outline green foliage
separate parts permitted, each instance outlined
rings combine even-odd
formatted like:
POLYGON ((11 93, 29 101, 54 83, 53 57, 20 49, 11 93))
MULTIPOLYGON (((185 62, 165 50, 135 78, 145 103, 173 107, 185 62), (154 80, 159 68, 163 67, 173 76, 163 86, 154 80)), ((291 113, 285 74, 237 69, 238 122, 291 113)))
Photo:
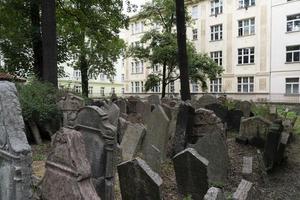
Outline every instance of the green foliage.
POLYGON ((254 106, 253 106, 251 110, 255 115, 263 117, 267 117, 269 113, 269 106, 261 104, 259 104, 254 106))
POLYGON ((50 84, 46 83, 39 82, 39 81, 34 80, 25 85, 18 85, 18 89, 20 102, 21 105, 23 118, 28 121, 33 121, 37 123, 41 123, 45 122, 49 120, 56 119, 60 118, 61 114, 58 108, 56 103, 60 96, 58 90, 50 84))
POLYGON ((191 195, 189 195, 182 200, 193 200, 191 195))
POLYGON ((295 134, 296 134, 300 135, 300 117, 298 116, 294 126, 294 130, 295 134))
POLYGON ((150 74, 147 79, 147 80, 145 84, 145 90, 148 91, 150 90, 157 85, 158 85, 161 80, 162 79, 158 76, 154 74, 150 74))

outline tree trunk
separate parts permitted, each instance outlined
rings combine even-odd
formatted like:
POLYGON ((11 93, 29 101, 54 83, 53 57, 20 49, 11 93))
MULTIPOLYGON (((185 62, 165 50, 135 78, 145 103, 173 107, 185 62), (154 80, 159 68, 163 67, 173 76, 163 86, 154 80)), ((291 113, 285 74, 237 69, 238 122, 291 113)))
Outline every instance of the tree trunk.
POLYGON ((183 101, 190 100, 191 98, 189 81, 188 60, 187 56, 186 39, 186 33, 185 14, 185 10, 184 1, 182 0, 176 0, 176 17, 177 21, 176 22, 177 28, 177 32, 178 52, 178 61, 180 73, 180 78, 181 88, 180 92, 181 94, 181 98, 183 101))
POLYGON ((30 3, 30 7, 31 27, 31 35, 32 39, 33 57, 34 60, 33 65, 33 70, 36 77, 40 80, 42 80, 43 72, 43 57, 42 50, 43 52, 42 45, 41 27, 40 10, 40 5, 38 0, 31 0, 30 3))
POLYGON ((167 87, 166 80, 166 73, 167 67, 165 63, 163 66, 163 71, 162 86, 162 93, 161 98, 164 98, 166 93, 166 85, 167 87))
POLYGON ((57 49, 56 28, 56 23, 55 0, 42 0, 42 28, 43 50, 43 77, 44 81, 47 81, 51 83, 56 87, 58 86, 57 71, 57 49))
POLYGON ((84 97, 88 97, 88 90, 89 86, 88 79, 88 64, 86 59, 86 55, 82 54, 81 53, 80 59, 80 63, 79 61, 80 65, 81 76, 82 90, 82 94, 84 97))
POLYGON ((42 144, 42 140, 40 134, 40 132, 37 125, 34 121, 28 121, 28 124, 30 128, 31 132, 33 135, 35 141, 37 145, 38 145, 42 144))

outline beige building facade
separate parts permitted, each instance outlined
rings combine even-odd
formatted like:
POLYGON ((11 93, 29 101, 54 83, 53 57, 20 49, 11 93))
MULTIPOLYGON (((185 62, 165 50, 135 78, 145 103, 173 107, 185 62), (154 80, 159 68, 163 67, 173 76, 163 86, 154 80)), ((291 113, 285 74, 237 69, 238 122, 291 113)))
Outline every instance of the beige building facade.
MULTIPOLYGON (((191 93, 201 93, 206 92, 220 94, 224 94, 241 99, 256 100, 271 100, 272 88, 271 69, 278 70, 279 66, 271 68, 271 64, 276 65, 278 59, 276 55, 271 55, 271 48, 278 52, 277 45, 277 40, 281 37, 278 33, 275 25, 278 19, 272 15, 275 4, 283 3, 290 4, 290 7, 294 7, 292 13, 296 12, 300 13, 299 0, 290 1, 285 0, 203 0, 193 0, 187 1, 188 11, 192 18, 192 23, 187 26, 187 38, 194 43, 196 50, 200 53, 206 53, 212 57, 216 62, 224 68, 224 72, 221 77, 215 80, 208 80, 208 91, 201 91, 201 85, 191 84, 191 93), (270 60, 273 56, 274 60, 270 60)), ((143 87, 146 81, 148 75, 152 72, 147 62, 139 61, 130 58, 124 59, 125 79, 125 94, 140 93, 144 93, 143 87)), ((129 30, 125 30, 124 39, 128 45, 137 44, 140 39, 145 32, 154 27, 150 27, 145 23, 141 21, 136 21, 136 17, 132 17, 129 30)), ((179 80, 167 89, 167 92, 176 93, 180 92, 179 80)), ((154 89, 150 92, 161 92, 160 87, 154 89)), ((281 13, 283 16, 290 8, 286 6, 286 12, 281 13)), ((285 43, 288 41, 280 41, 285 43)), ((292 67, 294 69, 296 65, 292 67)))

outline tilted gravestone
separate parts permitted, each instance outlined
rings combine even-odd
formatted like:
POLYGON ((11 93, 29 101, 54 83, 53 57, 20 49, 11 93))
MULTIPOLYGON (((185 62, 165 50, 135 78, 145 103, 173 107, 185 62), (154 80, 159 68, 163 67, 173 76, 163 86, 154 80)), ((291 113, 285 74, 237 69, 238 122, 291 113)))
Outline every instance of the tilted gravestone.
POLYGON ((251 144, 255 146, 262 147, 263 147, 266 140, 266 139, 270 125, 273 123, 270 121, 259 116, 253 116, 255 117, 245 118, 247 119, 242 118, 240 126, 239 137, 246 138, 250 145, 251 144))
POLYGON ((41 193, 42 199, 47 200, 100 200, 92 183, 91 174, 91 169, 90 165, 86 156, 85 146, 83 138, 81 133, 72 129, 63 128, 55 134, 53 138, 51 151, 47 159, 46 164, 46 170, 41 186, 41 193))
POLYGON ((32 167, 31 169, 32 157, 31 148, 28 143, 24 130, 25 128, 20 105, 18 98, 17 91, 14 84, 6 81, 0 81, 0 200, 30 200, 32 197, 31 185, 32 167))
POLYGON ((115 104, 114 103, 108 104, 105 103, 103 107, 102 107, 104 111, 105 112, 107 113, 109 121, 112 125, 116 127, 118 126, 118 122, 120 114, 120 110, 118 106, 115 104))
MULTIPOLYGON (((168 129, 170 120, 163 109, 160 105, 156 105, 154 110, 150 113, 148 119, 145 124, 146 126, 147 132, 144 139, 143 144, 143 148, 142 152, 145 156, 148 152, 148 149, 153 145, 157 147, 161 153, 161 158, 157 158, 162 161, 166 158, 167 150, 167 145, 169 137, 168 136, 168 129)), ((147 163, 151 161, 146 160, 147 163)))
POLYGON ((159 95, 154 95, 156 94, 148 96, 148 101, 150 105, 154 104, 155 105, 160 105, 161 103, 161 101, 159 95))
POLYGON ((118 171, 121 191, 122 199, 125 200, 162 200, 162 195, 161 193, 162 189, 162 180, 160 176, 156 173, 148 166, 146 162, 139 158, 122 163, 118 167, 118 171))
POLYGON ((274 166, 276 163, 277 155, 283 129, 282 122, 281 120, 276 120, 271 126, 267 135, 266 143, 264 148, 263 157, 264 163, 267 171, 271 170, 274 166))
POLYGON ((213 187, 209 188, 209 189, 204 197, 204 199, 202 200, 226 200, 223 192, 220 188, 213 187))
POLYGON ((140 149, 141 147, 141 143, 146 133, 146 131, 145 127, 141 124, 135 124, 129 123, 126 128, 124 136, 120 146, 121 146, 122 152, 122 157, 124 161, 130 160, 135 156, 140 149))
POLYGON ((173 162, 175 171, 177 186, 180 194, 185 197, 191 194, 192 200, 202 200, 206 193, 208 189, 208 184, 207 169, 209 165, 209 161, 205 158, 201 156, 192 148, 188 148, 173 157, 173 162))
POLYGON ((151 145, 152 146, 147 149, 147 153, 148 154, 144 155, 145 159, 145 161, 149 161, 147 163, 153 171, 154 171, 159 174, 161 173, 161 161, 162 160, 158 159, 162 157, 160 150, 156 147, 157 146, 151 145))
POLYGON ((127 103, 125 99, 118 99, 118 100, 114 102, 119 108, 120 109, 120 113, 124 113, 127 114, 127 103))
POLYGON ((84 106, 84 101, 82 98, 70 93, 67 93, 58 103, 59 108, 62 110, 63 114, 63 126, 74 125, 74 121, 76 118, 77 111, 84 106))
POLYGON ((243 162, 242 173, 245 174, 252 174, 253 162, 253 157, 243 157, 243 162))
POLYGON ((108 115, 104 112, 101 108, 93 106, 88 106, 90 107, 85 107, 79 110, 77 117, 75 121, 75 129, 82 133, 85 142, 86 148, 87 157, 89 161, 91 166, 92 176, 93 183, 99 196, 100 196, 102 200, 109 200, 113 199, 114 194, 113 193, 114 169, 114 154, 116 149, 117 133, 116 127, 115 127, 109 123, 108 115))
POLYGON ((237 110, 241 110, 243 112, 243 116, 246 117, 250 117, 251 113, 251 109, 252 105, 249 101, 243 101, 239 102, 239 100, 235 105, 235 107, 237 110))
POLYGON ((180 103, 179 110, 178 110, 175 133, 170 143, 169 144, 169 151, 168 153, 170 157, 172 157, 183 150, 184 150, 186 141, 193 133, 193 129, 194 117, 195 109, 194 109, 189 101, 188 101, 180 103))
POLYGON ((205 95, 204 95, 197 100, 194 106, 197 109, 202 108, 206 108, 204 107, 210 104, 218 103, 218 101, 216 97, 212 95, 207 94, 205 95))
POLYGON ((223 123, 225 123, 227 119, 228 113, 228 108, 225 106, 221 104, 217 103, 214 103, 212 104, 207 105, 206 104, 205 109, 212 110, 215 114, 215 115, 221 119, 223 123))
POLYGON ((228 111, 227 120, 227 122, 226 120, 229 129, 239 131, 240 127, 241 118, 243 117, 243 112, 240 110, 232 109, 228 111))
POLYGON ((237 189, 233 195, 232 199, 235 200, 252 200, 257 199, 255 193, 253 186, 253 183, 250 182, 243 179, 240 183, 237 189))

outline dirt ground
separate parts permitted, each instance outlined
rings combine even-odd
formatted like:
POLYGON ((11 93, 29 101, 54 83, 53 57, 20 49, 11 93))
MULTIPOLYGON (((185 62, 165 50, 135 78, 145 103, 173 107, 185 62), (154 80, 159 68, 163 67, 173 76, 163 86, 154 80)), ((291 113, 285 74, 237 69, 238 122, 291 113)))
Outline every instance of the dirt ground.
MULTIPOLYGON (((288 159, 285 163, 278 167, 271 173, 267 175, 267 181, 265 182, 259 167, 257 156, 257 149, 253 147, 235 143, 234 137, 229 137, 227 141, 230 159, 230 166, 231 166, 229 174, 228 181, 224 186, 224 192, 229 200, 243 178, 254 183, 257 194, 257 200, 300 200, 300 135, 295 136, 295 141, 288 146, 287 151, 287 155, 288 159), (253 156, 253 175, 245 177, 242 173, 242 166, 243 156, 253 156)), ((177 192, 175 175, 171 160, 169 160, 163 164, 162 169, 161 176, 164 182, 163 185, 163 196, 164 200, 181 200, 177 192)), ((35 175, 41 178, 44 173, 44 165, 47 153, 49 152, 50 144, 46 144, 41 146, 33 146, 33 156, 34 160, 33 165, 33 170, 35 175)), ((118 180, 116 180, 116 200, 121 200, 118 180)))

